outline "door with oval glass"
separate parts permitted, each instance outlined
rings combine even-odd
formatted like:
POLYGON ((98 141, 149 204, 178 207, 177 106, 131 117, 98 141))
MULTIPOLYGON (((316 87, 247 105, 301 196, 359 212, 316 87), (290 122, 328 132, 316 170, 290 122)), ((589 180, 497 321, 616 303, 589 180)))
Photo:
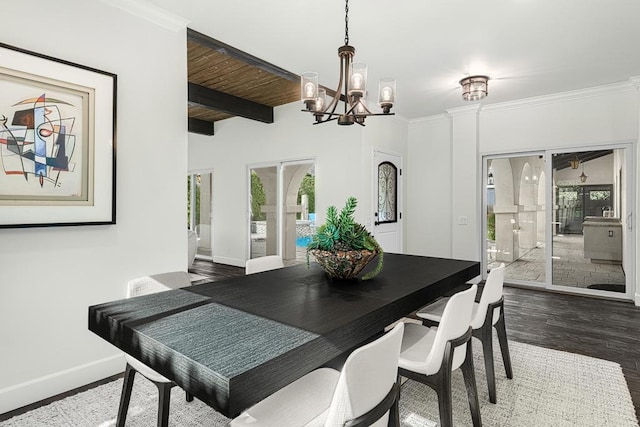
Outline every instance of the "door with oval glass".
POLYGON ((402 253, 402 215, 401 211, 402 157, 397 154, 374 149, 372 159, 373 196, 374 204, 374 221, 372 233, 385 252, 402 253))

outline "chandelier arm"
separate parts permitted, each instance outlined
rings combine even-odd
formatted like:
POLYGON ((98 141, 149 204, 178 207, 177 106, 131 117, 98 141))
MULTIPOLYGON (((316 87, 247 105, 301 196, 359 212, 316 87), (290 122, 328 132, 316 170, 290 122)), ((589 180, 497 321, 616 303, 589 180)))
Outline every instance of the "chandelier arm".
POLYGON ((341 94, 341 89, 343 82, 343 61, 341 57, 340 62, 340 77, 337 88, 335 92, 334 96, 331 102, 322 113, 334 114, 340 98, 341 94))
POLYGON ((327 119, 317 122, 311 123, 314 125, 323 124, 328 122, 333 121, 338 119, 338 117, 334 117, 327 119))

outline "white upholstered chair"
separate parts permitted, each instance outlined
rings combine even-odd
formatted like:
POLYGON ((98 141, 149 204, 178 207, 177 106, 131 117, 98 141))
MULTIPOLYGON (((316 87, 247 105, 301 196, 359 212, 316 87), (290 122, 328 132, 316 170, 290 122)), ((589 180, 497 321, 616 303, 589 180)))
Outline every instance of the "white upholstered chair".
POLYGON ((378 427, 390 425, 399 426, 398 402, 399 386, 396 382, 398 359, 404 326, 400 322, 391 331, 374 341, 359 348, 349 355, 341 372, 328 368, 317 369, 288 385, 244 412, 230 423, 230 427, 250 426, 255 427, 267 426, 290 427, 317 426, 373 426, 378 427))
MULTIPOLYGON (((473 330, 472 334, 480 340, 482 344, 490 402, 497 403, 496 390, 492 330, 495 327, 499 342, 507 378, 513 378, 504 317, 504 309, 503 286, 505 270, 505 266, 503 262, 501 265, 491 270, 488 276, 479 302, 474 304, 471 326, 473 330)), ((440 321, 444 307, 448 299, 444 298, 429 305, 418 311, 417 315, 423 319, 423 324, 428 326, 437 325, 440 321)))
MULTIPOLYGON (((168 426, 169 408, 171 388, 175 386, 174 383, 135 358, 125 353, 126 365, 123 386, 116 423, 116 427, 124 427, 136 371, 155 384, 158 389, 159 396, 158 411, 158 427, 168 426)), ((181 288, 191 284, 188 272, 176 271, 150 276, 146 276, 128 281, 128 287, 127 298, 181 288)), ((193 401, 192 396, 187 393, 186 401, 193 401)))
POLYGON ((471 330, 470 323, 477 286, 473 285, 470 289, 458 293, 452 296, 444 309, 439 327, 433 328, 413 323, 406 323, 398 365, 399 375, 426 384, 437 392, 441 427, 452 427, 452 400, 451 379, 452 371, 460 368, 463 374, 474 426, 481 427, 481 421, 471 348, 471 330))
POLYGON ((281 256, 275 255, 270 255, 252 259, 246 261, 245 266, 245 271, 246 275, 253 274, 261 272, 281 268, 285 267, 281 256))

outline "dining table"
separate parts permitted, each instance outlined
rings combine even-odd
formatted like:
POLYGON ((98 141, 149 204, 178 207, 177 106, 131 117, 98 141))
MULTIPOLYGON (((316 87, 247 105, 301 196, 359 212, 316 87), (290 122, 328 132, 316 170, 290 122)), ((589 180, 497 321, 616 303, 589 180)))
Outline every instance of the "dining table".
POLYGON ((186 391, 228 417, 232 417, 316 368, 329 365, 364 343, 380 335, 389 325, 410 314, 424 305, 452 292, 480 274, 480 263, 475 261, 402 254, 384 253, 384 269, 371 280, 332 280, 316 263, 295 265, 279 269, 90 306, 88 312, 88 329, 171 380, 186 391))

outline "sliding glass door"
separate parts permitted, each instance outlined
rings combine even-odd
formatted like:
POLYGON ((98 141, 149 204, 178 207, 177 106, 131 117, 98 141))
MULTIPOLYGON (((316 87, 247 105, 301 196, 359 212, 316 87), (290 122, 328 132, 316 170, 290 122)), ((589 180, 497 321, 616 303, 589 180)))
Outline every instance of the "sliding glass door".
POLYGON ((630 281, 635 265, 632 253, 634 235, 631 225, 631 208, 633 204, 632 146, 622 144, 581 150, 550 150, 532 153, 485 156, 483 160, 483 200, 485 244, 483 258, 488 271, 501 263, 506 263, 505 278, 507 282, 583 294, 624 298, 633 298, 630 281))
POLYGON ((544 285, 546 281, 546 250, 544 230, 546 226, 545 209, 545 159, 543 153, 533 153, 524 155, 494 156, 485 160, 485 195, 484 199, 485 225, 485 258, 488 271, 504 262, 508 267, 505 272, 506 280, 544 285))
POLYGON ((628 202, 624 179, 626 175, 626 152, 624 148, 554 152, 551 154, 554 189, 552 194, 554 222, 550 235, 553 247, 552 268, 552 287, 558 289, 578 289, 582 291, 602 291, 625 295, 627 290, 627 281, 624 264, 624 247, 630 233, 625 233, 625 213, 628 202))

